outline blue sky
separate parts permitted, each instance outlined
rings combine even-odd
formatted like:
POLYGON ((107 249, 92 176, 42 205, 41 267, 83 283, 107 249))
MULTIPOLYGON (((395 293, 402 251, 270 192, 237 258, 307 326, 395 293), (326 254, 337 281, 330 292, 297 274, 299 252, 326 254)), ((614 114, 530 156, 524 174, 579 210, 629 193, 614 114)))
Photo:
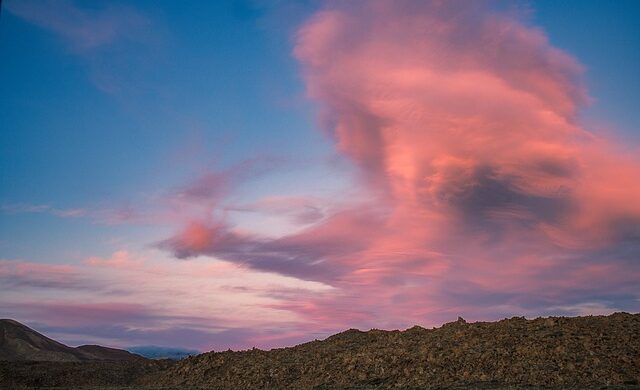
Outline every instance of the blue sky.
MULTIPOLYGON (((294 193, 303 181, 313 188, 314 176, 323 178, 327 187, 325 166, 331 154, 329 142, 316 128, 312 105, 303 99, 304 87, 290 53, 295 26, 314 8, 305 4, 254 5, 248 2, 212 2, 202 6, 138 2, 135 6, 123 5, 124 11, 141 17, 140 26, 122 27, 121 35, 94 47, 79 47, 79 41, 25 20, 5 10, 3 17, 2 63, 3 105, 2 201, 6 205, 45 205, 65 209, 106 206, 122 207, 143 197, 172 190, 207 170, 224 168, 251 159, 273 160, 286 174, 286 178, 274 178, 268 183, 294 193)), ((25 253, 52 255, 50 246, 34 249, 33 234, 41 234, 35 242, 50 236, 51 229, 69 229, 84 236, 94 244, 105 234, 102 228, 76 221, 70 222, 43 215, 4 215, 3 234, 5 240, 4 257, 25 257, 25 253), (22 234, 16 224, 25 226, 22 234)), ((91 21, 101 4, 89 3, 65 3, 86 11, 86 20, 91 21)), ((254 197, 271 190, 256 182, 245 196, 254 197)))
POLYGON ((640 51, 629 49, 640 47, 640 26, 634 21, 640 12, 640 4, 632 0, 624 0, 608 3, 597 1, 571 2, 540 1, 531 3, 534 13, 533 21, 544 28, 550 39, 551 43, 579 58, 586 68, 586 80, 589 90, 595 101, 583 115, 615 126, 618 130, 637 140, 640 117, 633 104, 638 98, 638 92, 631 86, 640 84, 640 75, 637 70, 640 66, 640 51))
MULTIPOLYGON (((299 29, 326 7, 342 8, 340 2, 298 1, 125 2, 4 0, 0 22, 0 259, 14 272, 18 263, 76 267, 88 264, 122 264, 143 259, 172 268, 184 264, 161 244, 174 245, 182 229, 229 226, 236 235, 252 233, 268 239, 293 235, 350 208, 352 203, 367 202, 374 191, 362 183, 358 168, 339 133, 332 130, 342 114, 324 115, 333 102, 307 96, 306 90, 314 83, 305 77, 303 60, 293 55, 299 29)), ((636 1, 543 1, 507 3, 505 8, 518 8, 518 23, 544 31, 550 45, 575 58, 584 68, 585 88, 593 103, 580 109, 578 123, 590 132, 612 134, 632 149, 640 141, 640 114, 636 107, 640 97, 640 4, 636 1)), ((0 298, 0 309, 73 341, 96 340, 117 345, 134 344, 138 339, 120 339, 115 335, 97 335, 87 327, 85 336, 70 338, 73 331, 37 312, 16 312, 16 301, 0 298)), ((288 288, 315 291, 332 288, 357 293, 328 280, 288 280, 296 273, 275 271, 242 262, 238 274, 247 271, 260 287, 272 278, 288 288)), ((639 308, 627 292, 619 301, 603 298, 550 302, 536 313, 557 312, 564 308, 639 308)), ((305 339, 304 332, 290 323, 306 323, 296 317, 287 322, 287 337, 263 342, 267 346, 305 339)), ((231 346, 246 346, 250 338, 235 316, 223 329, 239 329, 231 346)), ((222 253, 194 253, 202 256, 190 263, 194 273, 212 256, 215 264, 227 264, 222 253)), ((54 290, 49 296, 72 305, 84 299, 72 291, 54 290)), ((211 345, 202 338, 183 345, 200 348, 211 345)), ((69 271, 44 268, 43 277, 69 271)), ((36 292, 24 291, 25 297, 46 294, 41 285, 36 292)), ((141 291, 131 302, 148 302, 141 291)), ((90 301, 103 305, 106 295, 90 301)), ((72 269, 71 274, 87 277, 84 272, 72 269)), ((443 317, 439 314, 426 321, 437 321, 443 317)), ((333 329, 319 327, 320 335, 333 329)), ((139 339, 147 345, 157 340, 139 339)), ((131 322, 121 326, 132 330, 131 322)))
MULTIPOLYGON (((304 87, 297 64, 291 53, 296 27, 322 4, 315 2, 274 2, 228 1, 191 4, 145 1, 119 5, 145 20, 106 43, 92 48, 78 48, 73 39, 28 21, 4 9, 0 33, 4 37, 0 43, 3 60, 0 66, 2 128, 2 201, 4 205, 24 204, 71 208, 96 207, 103 202, 114 208, 135 201, 144 194, 166 191, 181 185, 200 170, 219 169, 256 156, 281 160, 287 176, 269 184, 294 193, 302 180, 312 187, 315 175, 323 180, 323 188, 328 188, 327 175, 340 186, 340 173, 327 167, 332 157, 331 141, 318 128, 313 103, 304 99, 304 87)), ((618 1, 610 4, 599 1, 575 2, 529 1, 530 22, 542 28, 556 46, 579 58, 586 68, 586 81, 595 102, 582 114, 594 122, 613 126, 629 138, 637 138, 638 111, 633 108, 639 93, 632 85, 640 85, 640 50, 640 28, 635 20, 639 7, 636 1, 618 1)), ((60 226, 86 237, 94 229, 93 246, 105 233, 102 227, 44 216, 3 215, 3 258, 22 258, 51 254, 52 247, 34 248, 33 234, 40 231, 39 242, 60 226)), ((68 3, 90 14, 104 7, 92 1, 68 3)), ((257 185, 253 192, 267 193, 270 189, 257 185)))

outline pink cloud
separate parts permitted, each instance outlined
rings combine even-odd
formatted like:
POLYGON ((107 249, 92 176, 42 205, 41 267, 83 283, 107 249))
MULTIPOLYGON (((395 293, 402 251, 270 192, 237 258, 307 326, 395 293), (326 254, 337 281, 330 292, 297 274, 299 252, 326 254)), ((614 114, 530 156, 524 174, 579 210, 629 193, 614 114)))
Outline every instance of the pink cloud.
POLYGON ((95 284, 89 283, 85 280, 75 267, 65 264, 41 264, 15 260, 0 260, 0 290, 9 291, 20 291, 32 288, 43 289, 85 290, 98 287, 95 284))
POLYGON ((178 234, 160 243, 160 247, 172 251, 177 258, 189 258, 204 254, 208 254, 226 260, 263 271, 267 271, 308 280, 327 282, 339 277, 343 272, 343 267, 351 267, 343 261, 346 256, 352 256, 354 262, 359 257, 358 253, 366 249, 370 240, 381 233, 376 228, 380 222, 380 217, 376 213, 363 210, 350 210, 335 213, 318 225, 314 225, 294 235, 286 236, 275 240, 236 230, 225 224, 217 222, 192 221, 178 234), (360 232, 360 236, 352 236, 351 232, 360 232))
POLYGON ((102 267, 125 268, 139 267, 143 264, 144 260, 143 258, 139 258, 134 256, 126 250, 120 250, 113 253, 111 257, 107 258, 103 258, 98 256, 89 257, 83 261, 88 265, 102 267))
POLYGON ((640 159, 609 137, 589 132, 578 123, 580 111, 590 100, 581 80, 582 66, 570 56, 550 45, 543 31, 525 24, 514 16, 493 11, 484 3, 367 1, 330 6, 314 15, 298 32, 295 54, 302 65, 309 96, 321 105, 327 128, 339 152, 351 159, 361 174, 361 185, 374 200, 327 217, 299 233, 274 240, 236 233, 234 228, 215 223, 188 226, 164 244, 180 257, 208 255, 259 269, 332 284, 338 293, 292 297, 282 306, 308 317, 320 327, 330 319, 337 326, 399 326, 417 323, 435 324, 461 314, 479 319, 504 315, 543 314, 561 306, 588 308, 596 301, 617 300, 621 306, 637 310, 640 291, 633 281, 640 277, 640 202, 640 159))

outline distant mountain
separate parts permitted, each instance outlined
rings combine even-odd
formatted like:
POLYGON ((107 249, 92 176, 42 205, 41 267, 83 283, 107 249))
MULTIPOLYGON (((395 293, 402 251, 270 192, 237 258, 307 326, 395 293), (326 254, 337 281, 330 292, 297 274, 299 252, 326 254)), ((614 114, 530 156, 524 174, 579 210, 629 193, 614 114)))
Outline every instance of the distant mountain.
POLYGON ((93 361, 128 361, 145 359, 140 356, 123 350, 93 345, 84 345, 76 348, 70 347, 49 338, 14 320, 8 319, 0 319, 0 360, 11 361, 47 361, 70 362, 93 361))
POLYGON ((194 356, 200 354, 200 352, 196 350, 192 350, 188 349, 167 347, 151 346, 135 346, 127 349, 128 351, 142 356, 151 359, 165 359, 180 360, 190 356, 194 356))

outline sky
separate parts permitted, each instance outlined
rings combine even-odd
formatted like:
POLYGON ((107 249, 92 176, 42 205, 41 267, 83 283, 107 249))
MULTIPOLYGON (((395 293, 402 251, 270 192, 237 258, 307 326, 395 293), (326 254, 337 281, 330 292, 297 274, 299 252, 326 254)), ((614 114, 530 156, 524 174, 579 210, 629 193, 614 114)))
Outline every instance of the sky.
POLYGON ((349 328, 405 329, 414 325, 437 326, 461 316, 468 321, 495 320, 511 316, 593 315, 640 310, 640 90, 640 4, 635 1, 521 1, 517 2, 419 1, 223 1, 219 2, 4 0, 0 18, 0 317, 16 319, 70 346, 89 343, 120 347, 151 345, 209 350, 281 347, 321 338, 349 328))

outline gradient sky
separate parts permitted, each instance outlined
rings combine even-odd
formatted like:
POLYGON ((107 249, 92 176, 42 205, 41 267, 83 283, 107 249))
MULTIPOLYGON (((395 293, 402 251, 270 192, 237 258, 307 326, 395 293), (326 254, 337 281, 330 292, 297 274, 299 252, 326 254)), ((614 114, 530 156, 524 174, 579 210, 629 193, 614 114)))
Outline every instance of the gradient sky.
POLYGON ((67 344, 98 343, 111 346, 156 345, 212 350, 283 346, 322 337, 349 328, 405 328, 413 325, 436 326, 461 316, 472 321, 518 316, 599 314, 640 310, 640 82, 640 3, 633 1, 430 2, 392 1, 234 1, 224 2, 4 0, 0 20, 0 317, 14 318, 67 344))

